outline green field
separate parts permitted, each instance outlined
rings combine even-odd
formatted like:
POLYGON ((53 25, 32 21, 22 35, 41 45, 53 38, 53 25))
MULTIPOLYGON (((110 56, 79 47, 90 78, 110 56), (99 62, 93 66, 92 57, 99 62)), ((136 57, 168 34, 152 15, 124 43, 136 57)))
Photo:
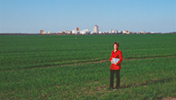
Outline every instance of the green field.
POLYGON ((4 35, 0 36, 0 77, 1 75, 0 84, 0 99, 13 99, 17 100, 22 99, 60 99, 58 100, 67 99, 106 99, 117 99, 122 100, 131 99, 146 100, 151 99, 176 98, 176 76, 175 72, 176 68, 176 34, 140 34, 136 35, 59 35, 8 35, 4 35), (121 82, 119 90, 108 90, 110 73, 109 72, 110 62, 108 62, 110 54, 113 49, 112 44, 114 41, 119 42, 120 46, 119 48, 122 52, 123 60, 121 66, 121 82))

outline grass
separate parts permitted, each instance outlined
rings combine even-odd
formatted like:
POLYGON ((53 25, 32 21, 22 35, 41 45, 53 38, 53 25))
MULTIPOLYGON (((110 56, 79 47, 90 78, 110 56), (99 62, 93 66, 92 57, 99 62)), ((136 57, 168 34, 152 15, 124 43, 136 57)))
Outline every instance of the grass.
POLYGON ((176 79, 175 68, 176 63, 175 42, 175 34, 161 34, 159 35, 97 35, 77 36, 77 40, 75 42, 75 36, 4 36, 0 37, 0 57, 1 62, 0 65, 0 76, 2 76, 0 80, 0 99, 4 100, 13 99, 17 100, 22 99, 60 99, 58 100, 67 99, 103 99, 107 100, 112 99, 116 100, 118 99, 122 100, 127 99, 143 99, 147 100, 150 99, 155 100, 166 98, 172 98, 176 97, 176 79), (98 62, 102 60, 108 60, 112 49, 112 43, 118 40, 120 43, 120 50, 122 51, 123 57, 122 67, 120 72, 121 78, 120 90, 109 90, 109 71, 110 63, 106 61, 104 62, 98 62))
POLYGON ((112 49, 112 44, 115 40, 120 43, 120 50, 122 51, 124 59, 133 58, 153 57, 168 56, 176 55, 175 48, 175 34, 169 34, 151 35, 148 34, 144 35, 89 35, 85 35, 55 36, 0 36, 0 47, 1 45, 0 52, 1 56, 0 57, 0 70, 8 70, 32 68, 44 67, 56 65, 61 65, 77 63, 88 62, 94 59, 105 60, 109 58, 112 49), (85 59, 87 61, 81 61, 85 59), (77 39, 74 38, 77 37, 77 39))
MULTIPOLYGON (((59 67, 45 68, 35 69, 31 69, 16 71, 7 71, 3 73, 5 77, 1 79, 0 89, 1 91, 1 99, 34 99, 32 98, 41 99, 45 98, 48 99, 65 99, 63 98, 72 99, 111 99, 109 98, 116 99, 156 99, 166 97, 176 97, 176 90, 175 63, 176 57, 170 57, 166 68, 164 61, 169 58, 157 58, 137 60, 133 60, 129 61, 127 60, 122 63, 123 66, 121 70, 121 88, 118 90, 108 90, 109 82, 109 64, 108 62, 83 65, 59 67)), ((1 74, 2 77, 2 71, 1 74)))

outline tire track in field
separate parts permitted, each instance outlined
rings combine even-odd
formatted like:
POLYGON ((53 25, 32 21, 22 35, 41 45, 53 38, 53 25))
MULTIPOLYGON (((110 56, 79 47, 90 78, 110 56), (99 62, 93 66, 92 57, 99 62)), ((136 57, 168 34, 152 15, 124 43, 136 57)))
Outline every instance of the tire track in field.
MULTIPOLYGON (((162 56, 148 57, 138 57, 134 58, 134 57, 123 59, 123 61, 130 60, 137 60, 142 59, 140 60, 145 59, 150 59, 161 58, 165 58, 176 57, 176 55, 171 55, 173 56, 162 56)), ((105 59, 107 60, 94 61, 90 61, 88 62, 78 63, 68 64, 60 65, 61 67, 66 66, 80 65, 87 64, 100 63, 106 62, 110 62, 109 59, 105 59)))
MULTIPOLYGON (((77 65, 92 64, 97 63, 110 62, 109 59, 101 60, 97 60, 98 59, 100 58, 95 58, 90 60, 95 60, 97 61, 85 61, 88 59, 84 60, 72 60, 75 61, 84 61, 79 63, 77 62, 74 63, 74 62, 70 64, 64 64, 58 65, 60 64, 57 65, 53 65, 43 66, 39 66, 35 67, 37 66, 23 68, 19 69, 11 69, 1 70, 3 71, 7 71, 22 70, 33 69, 46 68, 57 67, 72 66, 77 65)), ((176 57, 176 55, 172 55, 168 56, 162 56, 148 57, 134 57, 123 59, 123 61, 134 60, 139 60, 142 59, 140 60, 146 59, 150 59, 163 58, 167 58, 176 57)))

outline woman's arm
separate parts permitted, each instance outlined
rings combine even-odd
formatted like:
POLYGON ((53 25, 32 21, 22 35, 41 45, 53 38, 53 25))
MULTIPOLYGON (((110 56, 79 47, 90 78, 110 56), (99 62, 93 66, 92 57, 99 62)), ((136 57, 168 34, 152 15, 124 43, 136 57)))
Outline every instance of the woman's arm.
POLYGON ((112 50, 110 57, 110 62, 112 62, 112 56, 113 52, 112 50))

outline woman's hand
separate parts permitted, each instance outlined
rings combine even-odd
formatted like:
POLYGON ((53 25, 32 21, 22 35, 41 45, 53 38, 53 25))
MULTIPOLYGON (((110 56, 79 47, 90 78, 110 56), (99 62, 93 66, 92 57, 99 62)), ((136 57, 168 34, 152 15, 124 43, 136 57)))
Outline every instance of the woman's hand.
MULTIPOLYGON (((112 59, 111 62, 112 65, 113 63, 112 59)), ((117 63, 116 63, 113 65, 117 65, 117 63)))
POLYGON ((112 59, 111 61, 111 65, 113 63, 112 59))

